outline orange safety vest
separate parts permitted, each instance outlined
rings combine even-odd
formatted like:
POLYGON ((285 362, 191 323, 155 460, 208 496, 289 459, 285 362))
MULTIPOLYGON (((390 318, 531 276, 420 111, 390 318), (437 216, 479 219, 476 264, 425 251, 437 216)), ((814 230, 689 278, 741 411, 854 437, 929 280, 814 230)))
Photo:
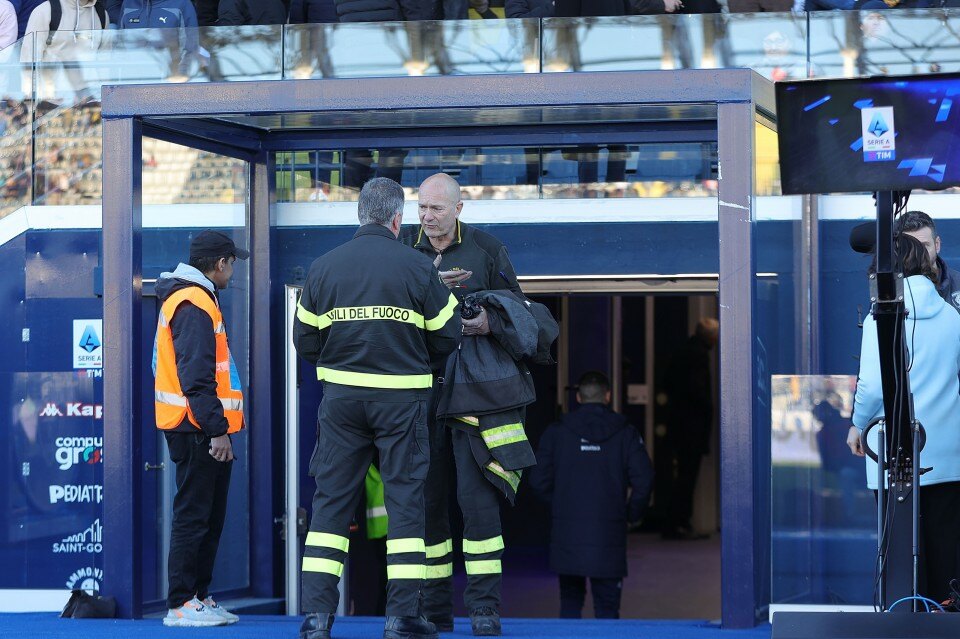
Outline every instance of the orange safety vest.
POLYGON ((157 429, 170 430, 180 425, 186 417, 196 428, 201 429, 190 408, 188 400, 183 394, 178 376, 171 324, 174 314, 183 302, 188 302, 204 311, 210 316, 216 339, 216 369, 217 395, 223 406, 224 414, 228 422, 228 433, 236 433, 244 427, 243 398, 239 376, 229 350, 223 317, 218 304, 206 292, 195 286, 189 286, 173 293, 163 304, 160 311, 154 349, 155 405, 157 429))

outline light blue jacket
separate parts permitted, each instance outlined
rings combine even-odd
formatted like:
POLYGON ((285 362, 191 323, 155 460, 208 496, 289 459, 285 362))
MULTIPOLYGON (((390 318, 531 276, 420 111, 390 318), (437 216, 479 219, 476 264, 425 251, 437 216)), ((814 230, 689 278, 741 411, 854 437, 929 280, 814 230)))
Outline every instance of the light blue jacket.
MULTIPOLYGON (((960 341, 960 314, 940 297, 934 285, 927 277, 917 275, 906 278, 904 284, 904 297, 907 314, 904 338, 912 365, 909 375, 916 417, 926 429, 927 439, 920 457, 921 467, 933 467, 932 471, 921 476, 920 485, 927 485, 960 480, 960 341)), ((860 365, 852 422, 861 430, 883 413, 877 330, 873 317, 868 315, 863 326, 860 365)), ((870 489, 877 489, 877 468, 875 462, 867 458, 867 482, 870 489)), ((877 444, 876 429, 872 429, 869 444, 876 451, 877 444)))

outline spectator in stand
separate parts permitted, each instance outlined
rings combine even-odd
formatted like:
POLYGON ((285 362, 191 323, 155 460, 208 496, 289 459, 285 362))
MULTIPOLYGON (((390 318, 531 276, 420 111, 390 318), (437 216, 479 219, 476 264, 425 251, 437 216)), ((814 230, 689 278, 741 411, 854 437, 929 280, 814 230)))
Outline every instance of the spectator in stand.
POLYGON ((269 25, 286 24, 289 12, 288 4, 283 0, 219 0, 217 26, 262 25, 269 25))
POLYGON ((219 4, 219 0, 193 0, 199 26, 204 27, 209 26, 213 26, 217 24, 219 4))
POLYGON ((294 24, 305 24, 334 23, 339 22, 337 12, 336 5, 334 0, 292 0, 290 7, 290 22, 294 24))
POLYGON ((728 8, 731 13, 748 13, 771 12, 790 12, 793 6, 793 0, 728 0, 728 8))
POLYGON ((17 32, 17 39, 23 38, 26 30, 27 24, 31 15, 36 8, 48 0, 11 0, 11 3, 16 12, 18 29, 17 32))
POLYGON ((60 63, 67 85, 60 84, 60 75, 57 68, 49 66, 42 69, 40 76, 48 96, 60 98, 72 92, 76 100, 81 100, 92 95, 97 89, 89 85, 81 70, 77 68, 76 62, 89 56, 100 47, 101 39, 99 32, 107 27, 108 19, 104 7, 95 0, 46 0, 35 7, 26 23, 24 35, 38 33, 32 46, 24 46, 20 53, 21 62, 60 63), (76 37, 75 31, 90 31, 89 37, 76 37), (57 3, 59 16, 55 15, 51 3, 57 3))
POLYGON ((190 59, 199 57, 198 27, 196 11, 190 0, 123 0, 120 29, 167 29, 176 30, 176 34, 153 43, 159 48, 169 48, 171 56, 171 67, 168 78, 172 80, 183 81, 189 78, 190 59))
POLYGON ((536 18, 553 17, 555 14, 555 4, 554 0, 506 0, 505 4, 506 16, 509 18, 536 18))
POLYGON ((16 10, 9 0, 0 0, 0 49, 6 48, 16 42, 18 38, 18 31, 17 14, 16 10))

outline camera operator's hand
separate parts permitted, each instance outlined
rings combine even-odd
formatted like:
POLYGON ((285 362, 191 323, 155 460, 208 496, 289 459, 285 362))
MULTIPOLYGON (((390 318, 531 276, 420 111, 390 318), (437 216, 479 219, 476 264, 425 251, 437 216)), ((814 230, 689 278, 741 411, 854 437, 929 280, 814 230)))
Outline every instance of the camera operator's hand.
POLYGON ((463 326, 462 331, 464 335, 486 335, 490 333, 488 318, 486 309, 484 307, 481 313, 476 317, 472 319, 461 319, 463 326))
POLYGON ((859 429, 855 426, 851 426, 848 432, 847 439, 847 444, 850 449, 852 454, 861 457, 865 457, 861 442, 861 434, 859 429))

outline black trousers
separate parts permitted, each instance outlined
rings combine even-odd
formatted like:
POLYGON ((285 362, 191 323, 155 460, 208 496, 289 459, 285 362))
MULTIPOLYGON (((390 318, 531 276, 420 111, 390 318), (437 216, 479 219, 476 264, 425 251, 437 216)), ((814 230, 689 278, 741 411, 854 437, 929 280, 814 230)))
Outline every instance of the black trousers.
POLYGON ((703 456, 699 448, 692 449, 679 443, 676 450, 677 472, 670 503, 669 529, 674 530, 691 528, 694 494, 703 456))
POLYGON ((170 432, 165 434, 171 460, 175 463, 177 492, 174 498, 171 542, 168 560, 169 581, 167 603, 169 609, 178 608, 195 596, 201 600, 207 596, 225 518, 232 462, 218 462, 209 453, 210 439, 201 433, 170 432))
POLYGON ((302 568, 302 608, 304 613, 335 613, 339 599, 338 585, 349 546, 349 527, 362 492, 361 488, 375 448, 379 451, 380 471, 385 491, 385 504, 389 519, 387 546, 387 592, 386 615, 391 616, 415 616, 420 614, 421 589, 425 572, 424 553, 424 504, 423 489, 429 462, 429 439, 426 423, 426 391, 371 391, 364 400, 362 392, 326 383, 319 413, 318 440, 310 462, 310 474, 317 479, 310 530, 307 537, 302 568))
POLYGON ((946 600, 950 595, 950 580, 960 579, 960 482, 946 482, 927 486, 922 486, 920 490, 920 515, 921 553, 920 574, 921 594, 938 602, 946 600))
MULTIPOLYGON (((590 586, 594 604, 595 618, 600 619, 618 619, 619 615, 622 590, 622 578, 602 578, 590 577, 590 586)), ((575 575, 559 575, 561 605, 560 618, 581 619, 586 591, 586 581, 587 577, 575 575)))
POLYGON ((501 559, 504 546, 501 533, 499 492, 483 475, 472 455, 468 433, 441 423, 431 426, 431 460, 425 493, 427 509, 426 519, 427 573, 424 590, 424 612, 428 619, 448 619, 453 615, 452 540, 448 504, 452 461, 456 469, 457 499, 464 521, 463 547, 467 580, 463 599, 468 610, 484 607, 499 609, 501 597, 502 568, 501 559))

